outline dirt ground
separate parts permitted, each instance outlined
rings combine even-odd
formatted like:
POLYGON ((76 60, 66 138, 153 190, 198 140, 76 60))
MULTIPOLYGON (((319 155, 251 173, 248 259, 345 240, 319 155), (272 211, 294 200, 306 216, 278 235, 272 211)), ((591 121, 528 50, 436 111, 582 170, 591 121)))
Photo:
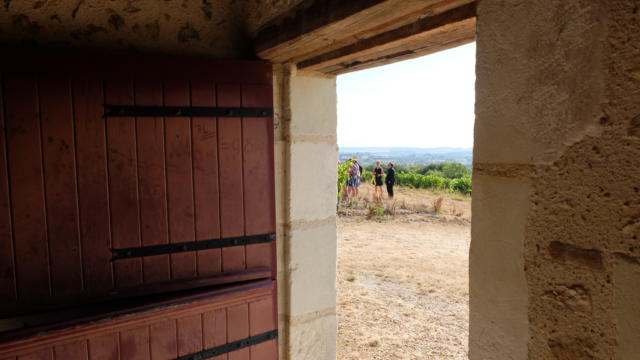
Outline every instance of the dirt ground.
POLYGON ((361 199, 355 204, 344 206, 338 221, 338 359, 467 359, 468 317, 468 256, 470 237, 470 201, 468 197, 437 194, 424 190, 398 189, 394 203, 385 199, 385 208, 393 209, 394 215, 370 216, 372 188, 366 184, 361 189, 361 199), (444 198, 440 213, 433 212, 433 201, 439 197, 444 198))

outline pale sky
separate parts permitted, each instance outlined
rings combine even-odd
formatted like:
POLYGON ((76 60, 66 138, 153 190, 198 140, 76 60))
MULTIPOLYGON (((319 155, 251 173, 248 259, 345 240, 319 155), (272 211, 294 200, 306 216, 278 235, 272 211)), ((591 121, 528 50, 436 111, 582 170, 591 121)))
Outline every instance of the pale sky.
POLYGON ((403 61, 389 65, 338 76, 337 83, 338 105, 338 142, 341 147, 355 146, 378 147, 419 147, 423 148, 442 147, 473 147, 475 64, 475 43, 462 46, 416 59, 403 61))

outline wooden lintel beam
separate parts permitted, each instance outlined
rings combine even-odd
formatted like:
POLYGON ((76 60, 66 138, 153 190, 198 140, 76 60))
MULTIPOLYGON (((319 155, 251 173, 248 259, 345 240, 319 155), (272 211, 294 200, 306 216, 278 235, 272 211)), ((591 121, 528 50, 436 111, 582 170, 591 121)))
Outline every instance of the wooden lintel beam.
POLYGON ((255 50, 259 55, 267 50, 275 48, 306 34, 310 33, 320 28, 347 18, 359 12, 376 5, 386 0, 305 0, 287 13, 283 14, 272 20, 261 29, 254 38, 255 50))
POLYGON ((421 46, 413 39, 420 38, 426 43, 430 32, 437 32, 440 44, 448 43, 454 46, 473 41, 475 33, 475 22, 476 10, 476 3, 469 3, 433 16, 422 18, 413 23, 376 35, 311 58, 298 62, 298 68, 336 74, 374 66, 378 63, 382 64, 418 56, 437 51, 444 50, 443 46, 434 45, 432 50, 427 46, 421 46))
POLYGON ((258 57, 275 63, 298 62, 333 50, 399 27, 410 24, 423 17, 441 13, 449 9, 457 7, 476 0, 303 0, 300 4, 270 21, 253 35, 254 49, 258 57))
POLYGON ((430 44, 427 46, 410 50, 404 50, 394 53, 380 56, 376 58, 363 60, 356 60, 352 62, 336 64, 314 71, 330 75, 338 75, 380 66, 411 59, 442 51, 473 42, 475 39, 472 37, 458 37, 460 38, 450 39, 437 44, 430 44))

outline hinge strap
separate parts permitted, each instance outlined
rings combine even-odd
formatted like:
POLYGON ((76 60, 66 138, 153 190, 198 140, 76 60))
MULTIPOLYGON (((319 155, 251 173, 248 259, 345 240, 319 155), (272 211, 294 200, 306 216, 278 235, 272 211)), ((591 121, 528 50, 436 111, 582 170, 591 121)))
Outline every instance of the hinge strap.
POLYGON ((260 334, 212 348, 206 349, 200 352, 193 353, 176 358, 176 360, 196 360, 207 359, 224 354, 271 340, 276 339, 278 335, 278 330, 273 330, 271 331, 260 334))
POLYGON ((103 117, 273 117, 273 107, 216 107, 194 106, 146 106, 124 105, 116 105, 104 104, 105 112, 103 117))
POLYGON ((276 238, 276 233, 269 233, 267 234, 253 235, 238 237, 202 240, 195 241, 136 247, 117 249, 110 249, 113 254, 111 261, 133 258, 185 252, 203 250, 214 249, 255 244, 273 242, 276 238))

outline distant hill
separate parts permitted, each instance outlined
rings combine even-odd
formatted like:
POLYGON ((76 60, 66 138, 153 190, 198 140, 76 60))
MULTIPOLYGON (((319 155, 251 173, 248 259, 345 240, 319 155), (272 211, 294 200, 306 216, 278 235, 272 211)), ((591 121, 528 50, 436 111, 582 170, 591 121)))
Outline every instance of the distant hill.
POLYGON ((403 165, 415 166, 426 165, 433 163, 446 162, 458 162, 470 167, 472 166, 472 148, 450 148, 446 147, 432 148, 392 147, 341 147, 339 153, 340 162, 355 156, 365 165, 375 163, 376 159, 385 162, 392 162, 403 165))

